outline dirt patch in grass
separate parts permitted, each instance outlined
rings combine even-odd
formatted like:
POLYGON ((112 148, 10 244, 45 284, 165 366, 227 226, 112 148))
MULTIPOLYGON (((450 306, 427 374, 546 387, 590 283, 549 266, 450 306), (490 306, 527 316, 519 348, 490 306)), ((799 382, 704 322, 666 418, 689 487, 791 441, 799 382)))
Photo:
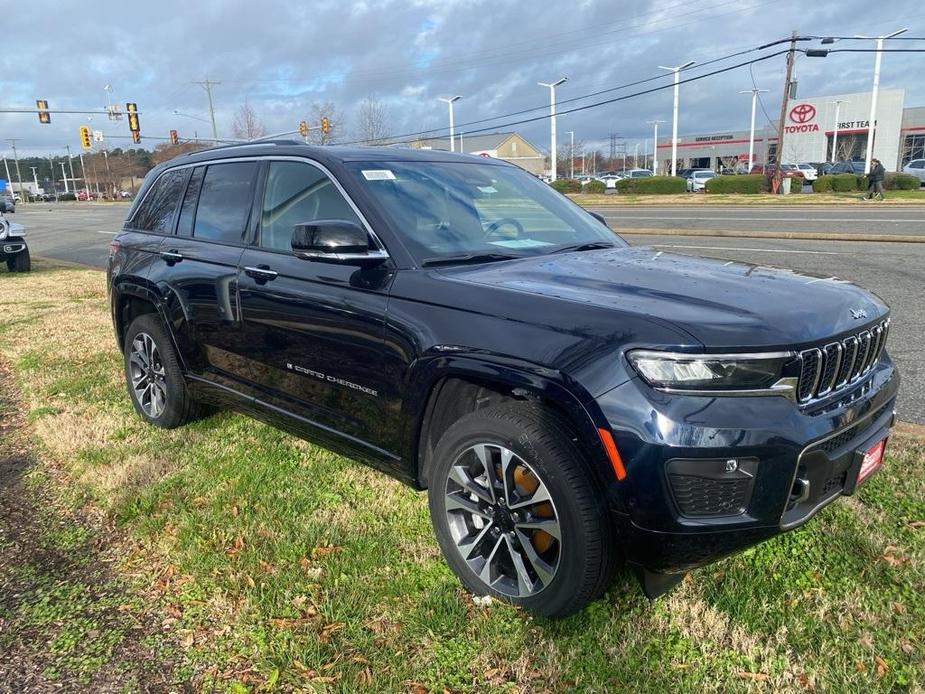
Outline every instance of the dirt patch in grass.
POLYGON ((16 693, 53 691, 96 692, 181 690, 178 667, 157 618, 139 595, 125 586, 110 568, 114 546, 109 528, 94 512, 71 508, 53 493, 54 482, 36 466, 36 454, 26 433, 22 407, 9 369, 0 361, 0 653, 0 691, 16 693))

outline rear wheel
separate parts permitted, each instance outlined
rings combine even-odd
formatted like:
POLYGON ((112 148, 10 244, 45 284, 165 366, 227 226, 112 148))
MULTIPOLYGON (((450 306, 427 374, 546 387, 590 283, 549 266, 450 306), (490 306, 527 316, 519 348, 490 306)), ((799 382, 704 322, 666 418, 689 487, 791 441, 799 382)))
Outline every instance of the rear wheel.
POLYGON ((164 428, 174 428, 200 417, 200 406, 189 394, 175 349, 160 318, 155 314, 143 314, 133 321, 126 333, 123 351, 125 373, 129 394, 136 412, 149 423, 164 428))
POLYGON ((604 591, 610 582, 617 553, 604 499, 594 484, 584 456, 572 441, 567 425, 551 410, 524 403, 505 403, 470 413, 451 426, 438 442, 429 492, 430 512, 437 537, 448 564, 468 589, 478 595, 491 595, 543 616, 562 617, 580 609, 604 591))
POLYGON ((14 255, 7 258, 7 267, 10 272, 27 272, 31 270, 31 260, 28 248, 26 248, 14 255))

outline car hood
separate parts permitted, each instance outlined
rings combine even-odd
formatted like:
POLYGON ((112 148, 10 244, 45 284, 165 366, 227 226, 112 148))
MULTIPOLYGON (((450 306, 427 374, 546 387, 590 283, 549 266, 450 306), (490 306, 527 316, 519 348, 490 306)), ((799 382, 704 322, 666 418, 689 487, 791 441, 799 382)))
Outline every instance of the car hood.
POLYGON ((568 253, 472 266, 444 268, 440 273, 448 280, 496 287, 549 298, 595 305, 618 312, 649 316, 674 324, 710 349, 749 348, 777 349, 814 343, 845 332, 857 331, 889 312, 885 304, 865 289, 837 278, 810 275, 777 268, 663 252, 647 247, 630 247, 618 249, 568 253))

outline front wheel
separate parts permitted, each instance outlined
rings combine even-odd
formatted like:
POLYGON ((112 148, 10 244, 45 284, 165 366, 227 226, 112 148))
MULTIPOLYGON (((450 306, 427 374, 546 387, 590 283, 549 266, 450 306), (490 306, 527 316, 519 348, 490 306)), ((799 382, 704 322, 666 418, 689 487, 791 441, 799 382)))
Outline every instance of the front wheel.
POLYGON ((10 272, 29 272, 31 269, 31 258, 27 247, 23 249, 23 250, 10 257, 7 258, 7 267, 10 272))
POLYGON ((595 485, 585 457, 573 442, 568 427, 556 413, 535 405, 517 402, 500 404, 470 413, 451 426, 437 444, 429 491, 429 507, 438 542, 451 569, 472 593, 494 597, 519 605, 536 614, 549 617, 562 617, 579 610, 609 587, 617 552, 603 495, 595 485))

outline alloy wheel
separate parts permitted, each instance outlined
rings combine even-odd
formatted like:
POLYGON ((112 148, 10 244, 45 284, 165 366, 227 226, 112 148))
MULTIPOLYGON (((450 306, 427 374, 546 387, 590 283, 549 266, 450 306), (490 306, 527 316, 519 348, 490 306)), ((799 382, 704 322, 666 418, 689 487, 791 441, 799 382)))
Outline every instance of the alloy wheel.
POLYGON ((561 555, 562 533, 557 512, 547 486, 534 468, 507 447, 491 443, 479 443, 464 450, 453 463, 445 487, 445 509, 451 536, 461 557, 486 586, 508 596, 522 599, 535 595, 548 586, 556 575, 561 555))
POLYGON ((166 373, 155 341, 150 335, 144 332, 140 332, 133 338, 129 360, 129 369, 132 388, 136 400, 146 415, 154 419, 158 418, 164 410, 167 400, 166 373))

